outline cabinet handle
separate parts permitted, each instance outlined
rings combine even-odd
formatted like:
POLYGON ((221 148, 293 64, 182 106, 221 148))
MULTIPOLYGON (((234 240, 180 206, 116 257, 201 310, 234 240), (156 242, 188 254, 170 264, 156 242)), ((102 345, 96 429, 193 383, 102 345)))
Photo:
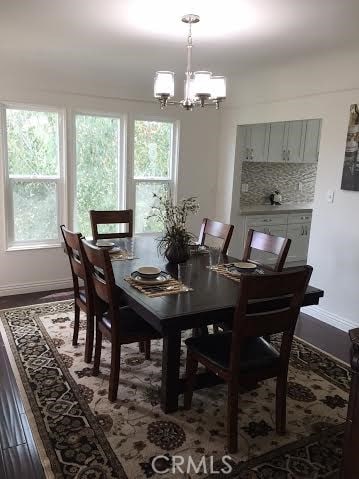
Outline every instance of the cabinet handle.
POLYGON ((251 160, 255 159, 254 158, 253 154, 254 152, 253 148, 249 151, 251 151, 251 160))
POLYGON ((282 157, 283 161, 286 161, 286 151, 287 150, 283 149, 283 159, 282 157))
POLYGON ((289 163, 290 159, 290 152, 291 154, 290 150, 287 150, 287 160, 289 163))
POLYGON ((302 224, 301 229, 301 236, 305 235, 304 234, 304 227, 302 224))

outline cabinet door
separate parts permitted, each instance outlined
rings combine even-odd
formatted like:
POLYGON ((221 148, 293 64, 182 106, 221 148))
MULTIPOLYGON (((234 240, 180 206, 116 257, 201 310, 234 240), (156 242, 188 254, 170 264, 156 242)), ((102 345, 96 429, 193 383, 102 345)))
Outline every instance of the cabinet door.
POLYGON ((304 146, 303 161, 306 163, 315 163, 318 161, 319 147, 320 134, 321 126, 321 119, 315 119, 311 120, 306 120, 306 128, 304 146))
POLYGON ((268 156, 268 162, 282 162, 286 161, 286 156, 285 133, 285 123, 283 122, 270 123, 269 141, 268 156))
POLYGON ((240 161, 247 161, 248 159, 249 152, 250 146, 250 129, 248 126, 244 125, 245 126, 239 126, 238 129, 238 134, 239 154, 240 161))
POLYGON ((250 161, 261 162, 267 161, 268 157, 268 144, 269 124, 258 124, 250 126, 250 161))
POLYGON ((300 120, 298 121, 291 121, 286 123, 286 133, 285 135, 287 144, 286 147, 286 156, 287 162, 291 162, 295 163, 302 162, 303 158, 304 138, 305 138, 304 131, 304 122, 300 120))
POLYGON ((289 250, 287 261, 306 261, 307 257, 309 241, 310 223, 303 224, 296 224, 288 225, 287 233, 287 237, 292 240, 289 250))

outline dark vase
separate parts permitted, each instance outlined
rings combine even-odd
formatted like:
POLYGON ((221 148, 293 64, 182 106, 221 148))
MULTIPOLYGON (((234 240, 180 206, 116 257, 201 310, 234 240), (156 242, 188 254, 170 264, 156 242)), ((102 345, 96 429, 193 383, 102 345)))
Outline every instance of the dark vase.
POLYGON ((187 244, 170 244, 166 249, 164 254, 167 259, 169 263, 173 263, 175 264, 185 262, 189 257, 190 256, 189 247, 187 244))

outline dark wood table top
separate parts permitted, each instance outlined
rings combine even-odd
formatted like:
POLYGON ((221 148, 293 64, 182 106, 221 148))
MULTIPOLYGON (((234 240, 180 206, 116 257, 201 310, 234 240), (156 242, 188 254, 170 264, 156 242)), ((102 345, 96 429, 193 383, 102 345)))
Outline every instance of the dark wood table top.
MULTIPOLYGON (((209 254, 191 256, 187 263, 191 264, 191 279, 189 285, 194 291, 173 295, 151 298, 132 287, 124 278, 141 266, 157 266, 177 277, 177 265, 169 265, 164 258, 157 253, 156 242, 153 236, 143 236, 134 238, 135 244, 134 254, 137 259, 125 261, 116 261, 112 263, 116 283, 125 293, 131 306, 157 329, 164 334, 169 330, 177 329, 183 330, 231 319, 238 295, 238 283, 219 274, 209 269, 209 254)), ((306 293, 303 306, 317 304, 324 293, 322 290, 309 286, 306 293)), ((237 260, 231 257, 223 257, 225 263, 237 260)), ((127 240, 119 240, 118 245, 126 247, 127 240)))

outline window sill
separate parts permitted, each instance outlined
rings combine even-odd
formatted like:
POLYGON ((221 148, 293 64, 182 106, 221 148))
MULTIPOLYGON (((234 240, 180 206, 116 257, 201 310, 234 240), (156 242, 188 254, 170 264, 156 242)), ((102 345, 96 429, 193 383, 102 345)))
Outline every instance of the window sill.
POLYGON ((6 250, 4 251, 9 252, 27 251, 34 250, 51 249, 55 249, 62 248, 62 245, 59 243, 46 243, 42 244, 38 244, 18 245, 8 246, 6 250))

